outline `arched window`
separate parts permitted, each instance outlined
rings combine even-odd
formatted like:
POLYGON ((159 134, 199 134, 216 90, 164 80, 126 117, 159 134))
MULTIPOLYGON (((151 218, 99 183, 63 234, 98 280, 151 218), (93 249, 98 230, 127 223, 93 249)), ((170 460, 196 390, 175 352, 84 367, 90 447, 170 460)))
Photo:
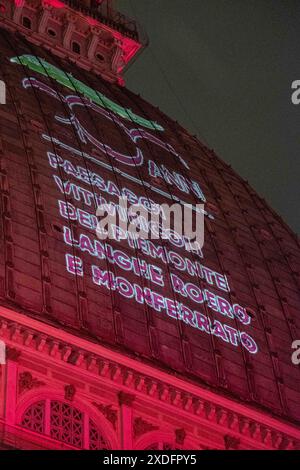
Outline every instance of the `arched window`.
POLYGON ((107 449, 107 445, 103 437, 99 431, 99 430, 95 425, 91 419, 89 422, 89 446, 90 450, 92 450, 107 449))
POLYGON ((45 402, 36 402, 27 409, 22 418, 21 425, 22 426, 35 432, 40 433, 44 433, 44 415, 45 405, 44 407, 45 402))
POLYGON ((93 420, 84 412, 64 402, 56 400, 43 400, 30 405, 24 413, 21 420, 21 426, 34 432, 47 435, 53 439, 67 444, 75 448, 94 450, 104 450, 110 448, 109 444, 93 420))
POLYGON ((83 413, 77 409, 70 406, 69 404, 57 401, 51 401, 50 420, 50 435, 53 439, 64 442, 75 447, 82 448, 84 440, 83 417, 83 413))

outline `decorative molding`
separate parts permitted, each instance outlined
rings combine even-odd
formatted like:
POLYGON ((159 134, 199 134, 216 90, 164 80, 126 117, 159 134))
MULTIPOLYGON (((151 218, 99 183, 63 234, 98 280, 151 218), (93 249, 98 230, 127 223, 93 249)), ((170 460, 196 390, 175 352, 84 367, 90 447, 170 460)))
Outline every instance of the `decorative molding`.
POLYGON ((18 384, 19 388, 19 393, 22 394, 22 393, 33 389, 33 388, 37 388, 45 385, 45 383, 33 377, 32 375, 29 371, 25 371, 21 373, 20 372, 18 384))
POLYGON ((121 391, 118 394, 118 398, 120 406, 124 405, 130 407, 131 407, 136 397, 134 395, 121 391))
POLYGON ((118 414, 117 410, 113 409, 112 405, 106 405, 93 402, 93 406, 95 406, 105 417, 112 425, 115 430, 117 429, 118 414))
POLYGON ((69 384, 64 387, 65 394, 64 396, 67 401, 71 401, 72 402, 74 398, 76 393, 76 389, 74 385, 73 384, 69 384))
MULTIPOLYGON (((201 394, 207 395, 206 390, 198 389, 197 395, 190 391, 195 387, 188 387, 188 391, 174 385, 174 379, 165 374, 164 381, 157 378, 157 371, 153 368, 153 377, 148 373, 142 374, 131 366, 126 367, 123 360, 121 364, 108 357, 104 357, 104 349, 100 346, 103 356, 96 353, 96 348, 92 343, 82 347, 82 341, 80 341, 80 353, 81 361, 68 362, 69 357, 78 357, 78 338, 64 333, 68 341, 62 340, 62 336, 56 328, 48 326, 24 316, 20 317, 20 326, 16 328, 16 320, 19 314, 5 309, 1 309, 0 324, 0 335, 8 345, 8 350, 16 351, 12 338, 16 341, 17 353, 15 353, 16 361, 20 357, 20 349, 31 353, 37 352, 41 355, 52 360, 59 361, 69 367, 76 367, 81 374, 84 370, 89 374, 100 377, 119 389, 118 398, 120 405, 132 406, 137 396, 144 397, 147 401, 151 400, 165 408, 174 409, 194 418, 196 424, 199 419, 209 426, 213 426, 226 434, 226 430, 252 445, 256 448, 269 449, 291 449, 300 448, 300 430, 285 423, 257 411, 249 410, 247 417, 243 412, 233 411, 239 409, 246 409, 246 405, 238 405, 232 400, 232 409, 230 409, 230 400, 224 399, 227 405, 221 406, 206 398, 201 398, 201 394), (30 324, 39 324, 39 331, 25 325, 30 324), (281 431, 280 427, 287 428, 285 432, 281 431), (55 357, 53 357, 53 348, 55 344, 55 357), (70 344, 73 339, 75 344, 70 344), (10 321, 10 317, 15 319, 10 321), (172 384, 168 383, 169 379, 172 384)), ((131 360, 127 361, 132 364, 131 360)))
POLYGON ((225 449, 228 450, 238 450, 240 445, 240 439, 235 437, 228 434, 224 436, 224 441, 225 449))
POLYGON ((159 427, 152 424, 140 417, 138 417, 134 419, 133 427, 133 431, 134 437, 135 439, 148 432, 159 430, 159 427))
POLYGON ((6 350, 6 359, 9 360, 16 362, 20 358, 21 352, 21 351, 15 348, 11 347, 7 347, 6 350))
POLYGON ((175 432, 175 440, 176 444, 181 445, 181 446, 184 445, 186 437, 186 432, 184 428, 180 428, 182 429, 176 429, 175 432))

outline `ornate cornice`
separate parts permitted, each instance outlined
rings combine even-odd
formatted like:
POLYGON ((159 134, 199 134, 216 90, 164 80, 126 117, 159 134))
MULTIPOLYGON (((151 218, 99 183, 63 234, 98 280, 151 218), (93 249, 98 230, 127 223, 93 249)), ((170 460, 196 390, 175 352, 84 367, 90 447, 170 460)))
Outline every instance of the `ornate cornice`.
POLYGON ((45 360, 63 364, 77 368, 80 375, 84 372, 100 378, 113 386, 117 391, 119 403, 131 406, 135 400, 146 400, 148 404, 153 402, 157 408, 161 403, 162 409, 176 410, 176 415, 188 416, 197 423, 212 425, 225 435, 229 435, 248 443, 254 447, 281 449, 291 449, 300 448, 300 430, 284 422, 225 398, 215 395, 197 386, 173 377, 148 366, 141 367, 140 363, 110 350, 81 339, 68 333, 61 331, 25 316, 3 308, 0 317, 0 336, 11 349, 16 343, 23 354, 28 353, 31 357, 35 353, 44 356, 45 360), (146 369, 145 373, 141 373, 141 369, 146 369), (212 398, 207 398, 208 393, 212 398))

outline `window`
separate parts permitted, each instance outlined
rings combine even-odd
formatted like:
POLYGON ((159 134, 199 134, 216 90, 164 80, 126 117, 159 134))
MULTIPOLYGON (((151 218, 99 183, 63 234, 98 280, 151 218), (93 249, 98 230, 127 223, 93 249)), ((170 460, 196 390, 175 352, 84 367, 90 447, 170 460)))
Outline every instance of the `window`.
POLYGON ((22 418, 21 425, 23 427, 31 430, 38 433, 44 433, 44 402, 37 402, 29 407, 24 414, 22 418))
POLYGON ((105 60, 104 56, 100 53, 97 53, 96 56, 97 60, 101 62, 104 62, 105 60))
POLYGON ((77 54, 80 54, 81 51, 80 44, 74 41, 72 43, 72 51, 77 54))
POLYGON ((83 447, 83 414, 77 409, 72 407, 68 404, 56 401, 51 401, 50 426, 50 434, 51 438, 59 441, 64 442, 70 445, 81 448, 83 447))
POLYGON ((56 35, 56 31, 50 28, 47 30, 48 35, 52 37, 56 37, 57 33, 56 35))
POLYGON ((91 419, 89 422, 89 449, 92 450, 102 450, 107 449, 107 445, 103 437, 91 419))
POLYGON ((29 29, 31 29, 31 20, 27 17, 23 17, 22 22, 23 26, 29 29))
POLYGON ((75 448, 94 450, 103 450, 111 448, 108 443, 95 423, 83 412, 67 403, 55 400, 43 400, 35 403, 29 406, 23 415, 21 421, 21 426, 34 432, 47 435, 53 439, 67 444, 75 448))

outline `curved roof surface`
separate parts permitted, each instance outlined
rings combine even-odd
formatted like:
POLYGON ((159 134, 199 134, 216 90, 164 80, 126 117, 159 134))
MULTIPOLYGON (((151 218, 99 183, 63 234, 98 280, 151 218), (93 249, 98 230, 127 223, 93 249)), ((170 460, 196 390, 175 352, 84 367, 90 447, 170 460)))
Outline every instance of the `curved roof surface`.
POLYGON ((2 30, 0 40, 1 65, 0 78, 6 83, 7 103, 0 106, 0 167, 1 179, 0 246, 0 296, 2 304, 74 332, 168 370, 294 421, 300 421, 300 368, 292 364, 292 341, 300 339, 299 292, 300 253, 297 238, 249 185, 211 151, 157 109, 126 89, 111 85, 65 61, 2 30), (187 203, 193 205, 204 204, 205 233, 204 248, 191 251, 182 238, 171 232, 165 240, 145 240, 139 243, 128 240, 100 241, 96 233, 98 204, 111 202, 113 209, 118 209, 120 195, 127 196, 129 203, 140 203, 146 209, 153 202, 158 204, 187 203))

